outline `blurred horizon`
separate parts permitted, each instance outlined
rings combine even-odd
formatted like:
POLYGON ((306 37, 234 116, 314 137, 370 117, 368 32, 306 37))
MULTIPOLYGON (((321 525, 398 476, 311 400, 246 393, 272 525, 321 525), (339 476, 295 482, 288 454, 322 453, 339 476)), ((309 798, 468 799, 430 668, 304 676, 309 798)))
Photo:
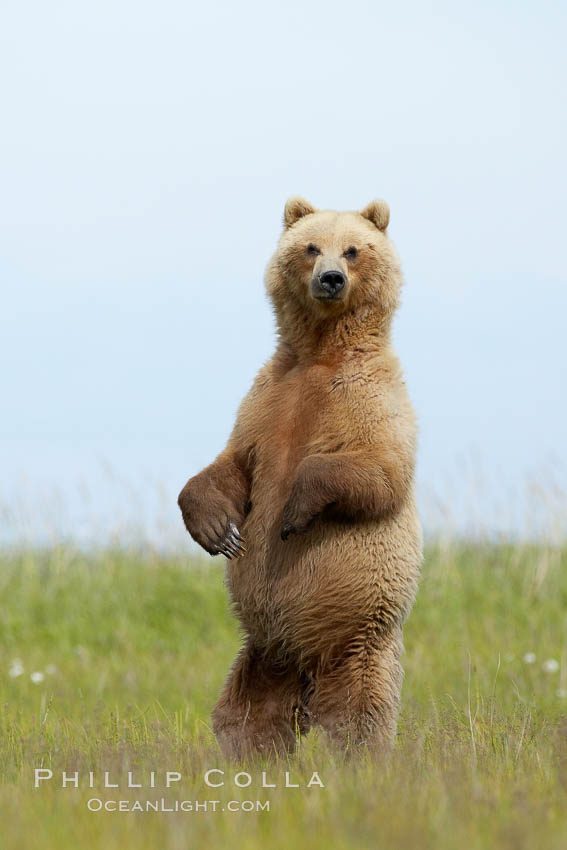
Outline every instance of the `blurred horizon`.
POLYGON ((567 359, 564 340, 567 264, 563 250, 567 131, 563 89, 567 68, 564 44, 567 10, 547 1, 537 5, 481 2, 468 9, 448 2, 384 4, 358 0, 350 4, 292 1, 280 9, 251 1, 194 8, 178 2, 81 5, 24 1, 0 11, 0 84, 3 108, 0 167, 1 399, 0 540, 60 538, 105 539, 121 528, 137 528, 152 539, 185 539, 175 497, 186 479, 216 457, 230 433, 238 403, 274 347, 274 324, 262 285, 263 270, 278 239, 285 199, 299 193, 322 208, 357 209, 375 197, 385 197, 391 208, 390 234, 400 254, 406 282, 394 338, 420 424, 418 488, 427 533, 531 535, 549 526, 563 534, 567 487, 567 359))

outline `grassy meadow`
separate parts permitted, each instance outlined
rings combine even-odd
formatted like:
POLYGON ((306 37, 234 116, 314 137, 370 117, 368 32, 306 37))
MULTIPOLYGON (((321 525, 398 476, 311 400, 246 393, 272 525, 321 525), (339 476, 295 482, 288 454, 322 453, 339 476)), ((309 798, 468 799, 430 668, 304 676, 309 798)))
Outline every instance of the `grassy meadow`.
POLYGON ((301 741, 296 757, 273 765, 236 766, 222 761, 209 726, 209 713, 240 641, 228 607, 220 561, 110 549, 87 555, 71 548, 4 552, 0 557, 0 848, 160 850, 219 847, 263 848, 420 848, 511 848, 565 848, 567 844, 567 549, 533 545, 453 544, 427 548, 419 597, 405 630, 403 706, 395 752, 387 765, 351 761, 328 749, 324 736, 312 733, 301 741), (178 801, 218 801, 217 811, 89 811, 88 800, 136 802, 163 799, 170 809, 178 801), (224 787, 206 787, 203 776, 209 767, 225 771, 224 787), (53 778, 34 789, 34 768, 53 770, 53 778), (79 773, 79 787, 61 788, 61 772, 79 773), (238 788, 232 780, 240 769, 251 773, 251 786, 238 788), (179 771, 183 779, 165 788, 165 771, 179 771), (304 787, 315 770, 326 787, 304 787), (261 788, 262 770, 277 788, 261 788), (300 788, 284 788, 286 770, 300 788), (128 771, 143 788, 127 788, 128 771), (104 771, 119 788, 104 788, 104 771), (256 801, 269 802, 269 810, 257 810, 256 801))

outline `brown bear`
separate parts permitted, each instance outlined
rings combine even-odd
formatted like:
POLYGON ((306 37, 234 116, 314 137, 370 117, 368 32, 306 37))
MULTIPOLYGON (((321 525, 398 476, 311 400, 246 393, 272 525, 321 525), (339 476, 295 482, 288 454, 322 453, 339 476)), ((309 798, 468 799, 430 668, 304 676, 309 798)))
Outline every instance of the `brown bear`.
POLYGON ((401 686, 402 624, 414 601, 421 560, 421 532, 414 496, 416 425, 400 366, 391 344, 391 324, 402 281, 398 257, 388 236, 389 208, 383 201, 373 201, 360 212, 319 211, 302 198, 291 198, 285 206, 284 231, 266 272, 266 287, 275 309, 279 338, 274 357, 261 369, 241 406, 227 447, 210 466, 188 481, 178 499, 187 531, 208 553, 227 556, 227 585, 246 639, 213 712, 213 727, 224 754, 234 757, 292 751, 298 735, 316 723, 342 745, 354 748, 364 745, 378 753, 390 749, 395 734, 401 686))

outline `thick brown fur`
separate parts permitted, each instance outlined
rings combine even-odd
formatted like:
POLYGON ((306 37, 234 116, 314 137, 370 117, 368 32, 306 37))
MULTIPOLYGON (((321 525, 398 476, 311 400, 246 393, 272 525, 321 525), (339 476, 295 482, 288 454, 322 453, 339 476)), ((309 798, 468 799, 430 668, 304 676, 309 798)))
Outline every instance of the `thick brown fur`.
POLYGON ((302 198, 292 198, 285 207, 283 235, 266 271, 266 284, 278 322, 279 342, 272 360, 262 368, 241 406, 228 445, 215 462, 189 481, 178 498, 184 521, 193 538, 212 554, 227 553, 227 584, 246 639, 212 715, 214 728, 224 753, 232 757, 293 750, 297 734, 318 723, 342 746, 367 746, 378 753, 390 749, 395 733, 401 685, 402 624, 414 601, 421 559, 421 533, 414 498, 416 427, 400 366, 391 345, 390 328, 401 285, 399 261, 386 231, 390 214, 385 202, 372 202, 359 213, 318 211, 302 198), (317 300, 321 271, 330 268, 342 271, 346 284, 338 299, 317 300))

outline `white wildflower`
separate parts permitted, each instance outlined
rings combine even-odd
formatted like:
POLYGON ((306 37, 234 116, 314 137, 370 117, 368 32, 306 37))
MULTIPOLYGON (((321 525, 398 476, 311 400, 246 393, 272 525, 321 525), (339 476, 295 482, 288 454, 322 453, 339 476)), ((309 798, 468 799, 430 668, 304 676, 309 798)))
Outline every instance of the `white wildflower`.
POLYGON ((57 672, 57 668, 56 665, 52 664, 48 664, 45 669, 45 673, 49 675, 53 675, 57 672))
POLYGON ((39 671, 35 671, 30 674, 30 678, 31 680, 34 684, 38 684, 42 682, 45 678, 43 673, 39 671))
POLYGON ((22 663, 20 659, 14 659, 11 664, 9 671, 9 677, 14 678, 21 676, 24 672, 24 668, 22 663))
POLYGON ((524 654, 523 659, 526 664, 531 664, 535 663, 536 659, 536 655, 532 652, 527 652, 529 653, 524 654))
POLYGON ((543 671, 549 674, 552 674, 558 672, 560 665, 558 661, 554 658, 550 658, 543 662, 542 667, 543 671))

